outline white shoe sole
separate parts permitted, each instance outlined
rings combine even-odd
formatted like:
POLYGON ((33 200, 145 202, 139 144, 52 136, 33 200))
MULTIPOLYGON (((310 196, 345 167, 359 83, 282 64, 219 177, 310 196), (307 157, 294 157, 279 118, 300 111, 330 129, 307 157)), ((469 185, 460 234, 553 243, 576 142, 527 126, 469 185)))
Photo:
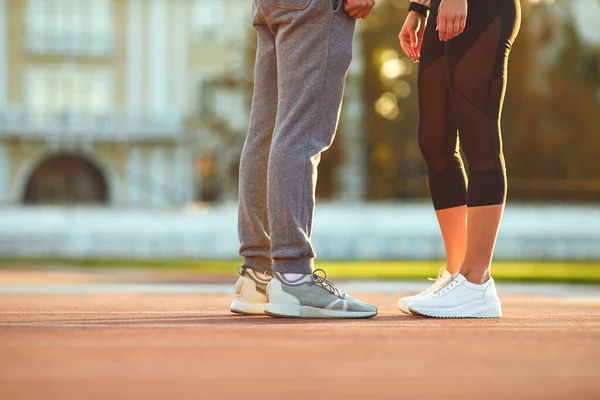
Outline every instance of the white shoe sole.
POLYGON ((398 309, 405 314, 409 315, 413 315, 410 310, 409 305, 410 307, 410 303, 405 305, 398 302, 398 309))
POLYGON ((373 317, 377 315, 377 311, 373 312, 355 312, 336 310, 324 309, 307 306, 289 305, 279 305, 271 303, 268 303, 264 309, 265 314, 276 317, 299 318, 305 318, 354 319, 361 319, 373 317))
POLYGON ((459 306, 451 308, 446 308, 428 309, 424 308, 420 309, 416 309, 409 305, 409 309, 413 315, 416 315, 439 318, 498 318, 502 316, 501 302, 497 301, 484 299, 475 301, 459 306))
POLYGON ((230 307, 231 312, 240 314, 249 315, 265 315, 265 307, 268 303, 252 303, 244 301, 240 299, 234 299, 230 307))

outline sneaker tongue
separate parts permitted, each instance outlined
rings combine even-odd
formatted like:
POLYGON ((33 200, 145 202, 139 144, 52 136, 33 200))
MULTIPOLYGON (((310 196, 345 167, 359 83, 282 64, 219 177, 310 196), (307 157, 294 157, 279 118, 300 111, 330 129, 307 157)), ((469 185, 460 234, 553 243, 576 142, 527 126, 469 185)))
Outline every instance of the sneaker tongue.
POLYGON ((312 274, 307 274, 297 281, 298 282, 312 282, 312 274))
POLYGON ((446 278, 450 278, 452 277, 452 273, 451 275, 448 270, 444 270, 441 276, 441 278, 448 279, 446 278))

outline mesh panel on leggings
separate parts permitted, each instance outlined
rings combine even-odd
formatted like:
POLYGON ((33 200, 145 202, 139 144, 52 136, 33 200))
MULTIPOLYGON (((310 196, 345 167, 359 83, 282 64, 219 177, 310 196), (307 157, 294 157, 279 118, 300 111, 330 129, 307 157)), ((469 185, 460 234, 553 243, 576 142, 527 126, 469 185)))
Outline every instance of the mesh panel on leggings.
POLYGON ((500 109, 491 107, 492 103, 498 103, 491 98, 498 97, 499 93, 492 93, 492 83, 501 32, 500 18, 498 17, 466 50, 463 41, 470 38, 459 38, 448 43, 447 51, 451 68, 455 57, 459 59, 452 71, 452 80, 451 87, 452 97, 458 117, 458 124, 463 150, 468 161, 470 171, 483 171, 504 169, 501 161, 500 134, 498 122, 500 109))
POLYGON ((502 204, 506 197, 506 179, 500 127, 500 119, 506 84, 506 73, 508 56, 520 24, 520 10, 518 0, 469 0, 467 24, 462 34, 447 42, 441 42, 435 28, 440 0, 433 0, 422 49, 419 82, 419 100, 420 114, 419 143, 428 167, 431 192, 435 209, 448 208, 463 204, 462 197, 467 197, 466 204, 473 206, 502 204), (464 172, 458 150, 457 127, 459 132, 460 142, 469 167, 469 177, 468 196, 461 194, 465 189, 464 172))

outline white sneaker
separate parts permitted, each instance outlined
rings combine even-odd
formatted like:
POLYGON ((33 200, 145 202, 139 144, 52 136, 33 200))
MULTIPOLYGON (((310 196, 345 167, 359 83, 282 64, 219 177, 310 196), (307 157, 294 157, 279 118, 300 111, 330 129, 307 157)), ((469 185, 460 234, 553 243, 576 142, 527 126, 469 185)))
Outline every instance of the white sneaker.
POLYGON ((240 276, 236 283, 235 288, 236 297, 233 301, 230 307, 231 312, 248 315, 265 315, 264 308, 268 302, 268 298, 266 292, 267 285, 271 279, 259 277, 253 269, 239 266, 237 270, 240 276))
POLYGON ((451 280, 441 287, 427 295, 417 298, 410 303, 409 308, 412 314, 440 318, 497 318, 502 316, 501 304, 496 291, 494 280, 491 278, 483 284, 479 285, 468 282, 462 274, 458 273, 451 280))
POLYGON ((398 302, 398 308, 403 312, 409 315, 412 315, 410 311, 409 307, 412 301, 420 297, 426 296, 428 294, 436 290, 445 284, 452 279, 452 275, 444 267, 442 272, 441 270, 436 279, 430 278, 429 279, 435 282, 426 290, 415 295, 401 298, 398 302))

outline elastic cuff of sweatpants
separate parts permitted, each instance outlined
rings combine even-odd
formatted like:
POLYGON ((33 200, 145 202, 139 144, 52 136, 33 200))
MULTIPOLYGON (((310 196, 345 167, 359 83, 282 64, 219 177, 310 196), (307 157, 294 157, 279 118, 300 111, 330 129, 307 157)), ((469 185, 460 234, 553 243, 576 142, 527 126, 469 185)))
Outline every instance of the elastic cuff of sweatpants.
POLYGON ((272 271, 272 260, 262 257, 244 257, 244 267, 252 269, 257 272, 272 271))
POLYGON ((310 257, 306 257, 304 258, 284 259, 280 259, 274 260, 273 269, 274 271, 282 273, 288 273, 309 274, 313 272, 314 268, 314 258, 310 257))

